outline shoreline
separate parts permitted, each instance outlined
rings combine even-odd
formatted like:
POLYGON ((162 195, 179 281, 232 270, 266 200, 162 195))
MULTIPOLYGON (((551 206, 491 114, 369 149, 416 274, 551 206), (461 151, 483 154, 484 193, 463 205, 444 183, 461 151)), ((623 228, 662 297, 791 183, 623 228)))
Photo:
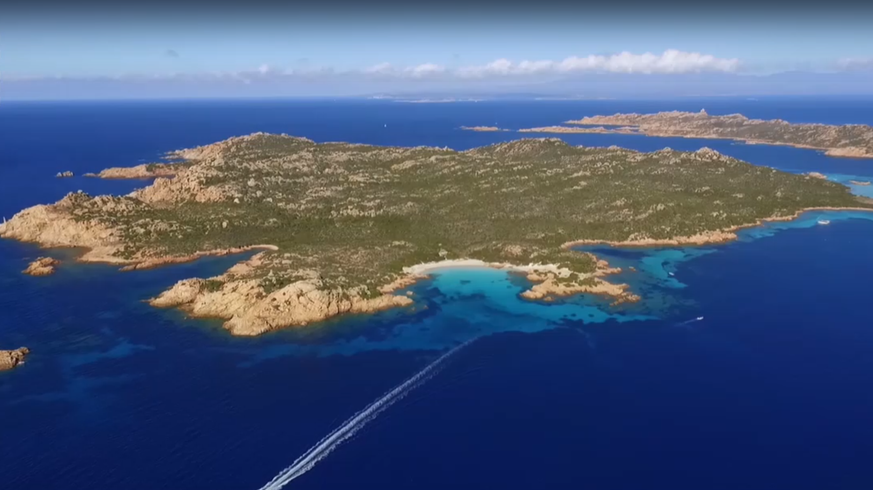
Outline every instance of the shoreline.
POLYGON ((507 269, 516 272, 523 272, 527 273, 531 272, 540 271, 550 272, 558 274, 565 273, 573 273, 569 269, 561 268, 554 264, 538 264, 518 265, 505 262, 488 262, 477 259, 471 259, 450 259, 438 261, 422 263, 404 267, 403 272, 410 276, 426 276, 435 271, 450 269, 480 268, 497 269, 507 269))
POLYGON ((100 250, 94 247, 78 245, 61 245, 47 244, 32 240, 26 240, 14 237, 6 237, 2 235, 3 228, 0 224, 0 239, 6 239, 24 243, 32 244, 45 251, 58 250, 79 250, 81 253, 74 253, 73 260, 78 263, 87 264, 96 264, 120 266, 119 271, 123 272, 152 269, 167 265, 174 265, 192 262, 204 257, 233 255, 256 250, 265 250, 276 251, 280 249, 276 246, 269 244, 260 244, 241 247, 236 247, 206 251, 198 251, 191 254, 180 256, 163 256, 141 259, 125 259, 111 255, 115 248, 108 246, 100 250))
POLYGON ((221 249, 210 251, 199 251, 189 255, 148 259, 136 261, 120 269, 122 272, 151 269, 167 265, 172 265, 192 262, 204 257, 215 256, 223 256, 239 254, 255 250, 262 250, 279 251, 278 246, 267 244, 260 244, 250 246, 221 249))
POLYGON ((535 264, 521 265, 504 262, 488 262, 477 259, 451 259, 417 264, 402 268, 405 275, 391 284, 400 283, 401 287, 407 287, 423 279, 431 278, 433 273, 444 270, 483 269, 500 270, 523 275, 532 283, 530 288, 518 294, 525 300, 537 300, 551 302, 554 298, 586 294, 609 297, 614 299, 612 306, 623 303, 631 303, 639 301, 641 297, 629 291, 629 285, 624 283, 614 283, 606 281, 602 277, 622 272, 622 269, 612 267, 606 261, 586 252, 580 253, 587 253, 595 262, 595 270, 590 273, 581 273, 553 264, 535 264), (575 273, 582 282, 562 283, 558 280, 572 277, 575 273))
MULTIPOLYGON (((805 213, 815 211, 857 211, 873 213, 873 208, 857 207, 813 207, 802 209, 789 216, 778 216, 766 218, 759 221, 701 233, 695 235, 656 239, 651 238, 617 241, 613 240, 582 239, 566 242, 560 246, 565 249, 583 245, 605 245, 617 247, 647 248, 715 245, 729 243, 738 239, 736 231, 762 226, 768 222, 793 221, 805 213)), ((75 255, 74 261, 86 264, 120 265, 119 272, 143 270, 192 262, 205 257, 219 257, 259 250, 276 252, 280 248, 271 244, 264 244, 196 252, 182 256, 170 256, 141 259, 125 259, 112 256, 113 247, 109 246, 100 249, 82 246, 44 244, 37 241, 8 237, 4 237, 0 233, 0 237, 36 245, 42 250, 60 249, 79 249, 83 252, 75 255)), ((463 269, 487 269, 504 270, 528 275, 551 274, 557 277, 566 277, 574 272, 553 264, 532 263, 524 265, 505 262, 488 262, 478 259, 461 259, 451 259, 421 263, 403 267, 401 275, 393 281, 378 288, 383 295, 392 296, 394 291, 408 287, 440 270, 463 269)), ((601 267, 590 276, 596 278, 619 271, 601 267)), ((203 318, 212 317, 208 315, 194 315, 203 318)), ((594 257, 601 264, 606 262, 594 257)), ((1 224, 0 231, 4 228, 1 224)))
POLYGON ((800 210, 791 216, 779 216, 762 219, 755 223, 738 225, 714 231, 700 233, 696 235, 675 237, 667 239, 646 239, 618 241, 585 239, 572 241, 562 244, 563 248, 570 249, 575 246, 586 245, 607 245, 615 247, 632 247, 637 248, 683 246, 697 246, 723 244, 733 242, 739 238, 735 232, 741 230, 763 226, 768 222, 794 221, 805 213, 815 211, 859 211, 873 213, 873 208, 853 207, 812 207, 800 210))

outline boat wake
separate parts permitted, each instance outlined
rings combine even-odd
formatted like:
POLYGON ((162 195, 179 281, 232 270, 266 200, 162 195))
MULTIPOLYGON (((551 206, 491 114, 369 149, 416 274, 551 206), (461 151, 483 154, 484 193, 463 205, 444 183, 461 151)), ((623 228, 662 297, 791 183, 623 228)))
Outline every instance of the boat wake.
POLYGON ((697 322, 701 321, 705 318, 702 316, 701 316, 675 324, 674 326, 679 327, 690 325, 697 322))
POLYGON ((401 384, 394 388, 340 425, 308 450, 272 480, 258 490, 278 490, 310 470, 319 462, 345 441, 354 435, 382 412, 438 373, 448 360, 474 340, 470 340, 453 348, 401 384))

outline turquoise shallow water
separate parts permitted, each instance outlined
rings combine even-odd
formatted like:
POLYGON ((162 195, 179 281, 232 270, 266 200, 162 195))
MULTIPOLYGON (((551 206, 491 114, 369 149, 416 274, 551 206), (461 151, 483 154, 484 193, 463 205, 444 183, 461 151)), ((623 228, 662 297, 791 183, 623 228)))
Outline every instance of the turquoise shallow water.
POLYGON ((873 185, 863 185, 853 184, 852 181, 859 182, 871 182, 871 178, 868 176, 850 175, 829 173, 827 175, 828 179, 838 182, 845 185, 851 189, 852 193, 861 196, 869 198, 873 198, 873 185))
MULTIPOLYGON (((741 231, 737 242, 715 246, 662 249, 590 248, 625 270, 613 279, 628 282, 643 301, 615 308, 597 297, 572 297, 549 303, 524 301, 517 294, 529 285, 523 277, 489 269, 447 269, 411 287, 415 307, 340 319, 254 338, 231 338, 217 322, 188 319, 178 311, 153 309, 142 301, 182 278, 218 274, 242 257, 213 258, 163 269, 123 274, 108 266, 65 263, 53 277, 33 278, 19 274, 28 262, 43 252, 30 245, 0 240, 0 346, 28 345, 34 352, 22 368, 0 376, 0 480, 16 489, 257 489, 344 420, 457 344, 475 338, 443 371, 395 405, 288 488, 464 488, 733 489, 870 488, 873 429, 873 337, 866 308, 869 278, 873 276, 873 224, 869 213, 824 211, 741 231)), ((435 144, 463 148, 518 136, 457 131, 460 125, 494 123, 515 128, 543 125, 594 113, 686 109, 800 120, 867 122, 872 106, 856 101, 747 102, 726 100, 687 101, 431 105, 315 102, 185 103, 0 107, 0 133, 16 135, 0 148, 0 212, 8 216, 25 206, 52 201, 75 189, 122 194, 143 183, 52 179, 55 172, 69 168, 78 173, 151 160, 162 151, 258 130, 300 134, 318 139, 412 145, 435 144)), ((731 144, 727 142, 585 135, 567 141, 597 145, 620 144, 641 149, 711 147, 756 163, 801 172, 817 170, 835 179, 873 174, 870 161, 832 159, 808 150, 731 144)))

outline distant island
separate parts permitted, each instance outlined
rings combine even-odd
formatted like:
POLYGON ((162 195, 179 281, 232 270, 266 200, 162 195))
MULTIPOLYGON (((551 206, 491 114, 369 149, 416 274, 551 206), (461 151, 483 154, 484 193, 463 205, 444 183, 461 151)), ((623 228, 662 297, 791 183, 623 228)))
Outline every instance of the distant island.
POLYGON ((498 127, 490 126, 463 126, 460 128, 464 130, 484 132, 505 131, 509 131, 498 127))
POLYGON ((412 304, 410 296, 396 292, 443 266, 490 266, 524 274, 534 285, 521 296, 535 301, 581 293, 599 294, 619 304, 639 299, 626 285, 608 282, 606 278, 619 270, 590 254, 572 250, 574 244, 603 242, 630 245, 705 244, 736 239, 735 230, 771 219, 791 219, 807 208, 873 208, 871 201, 857 198, 842 184, 752 165, 705 148, 692 153, 666 149, 647 154, 620 148, 572 147, 558 138, 524 139, 464 151, 427 147, 383 147, 344 143, 316 143, 301 137, 257 133, 169 154, 179 161, 101 172, 104 178, 138 178, 166 175, 124 197, 71 193, 55 204, 26 208, 0 227, 0 236, 50 246, 87 248, 79 260, 115 263, 132 270, 257 249, 257 253, 217 277, 184 279, 149 302, 158 307, 180 307, 194 316, 225 318, 225 327, 234 335, 254 335, 280 328, 311 323, 344 313, 361 313, 412 304))
POLYGON ((636 133, 650 136, 731 139, 753 144, 764 144, 783 145, 822 150, 829 156, 861 158, 873 158, 873 127, 864 125, 794 124, 780 119, 770 120, 750 119, 740 114, 713 116, 702 110, 696 113, 675 111, 652 114, 617 114, 609 116, 596 116, 567 121, 567 124, 591 126, 624 126, 611 131, 621 133, 636 133))

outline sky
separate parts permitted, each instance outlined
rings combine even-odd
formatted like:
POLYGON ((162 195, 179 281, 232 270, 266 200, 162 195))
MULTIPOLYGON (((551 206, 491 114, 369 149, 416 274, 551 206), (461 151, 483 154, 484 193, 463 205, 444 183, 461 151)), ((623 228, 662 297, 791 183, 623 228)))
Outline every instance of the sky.
POLYGON ((627 2, 596 8, 529 2, 526 8, 468 3, 425 4, 404 10, 400 5, 365 3, 309 6, 299 4, 234 6, 218 4, 156 4, 119 8, 96 4, 72 10, 30 2, 29 7, 0 5, 0 98, 98 97, 102 91, 121 97, 184 95, 196 90, 215 95, 351 95, 385 91, 486 91, 490 88, 514 86, 521 90, 550 83, 553 88, 579 79, 612 80, 609 76, 645 82, 665 76, 675 83, 679 75, 719 76, 726 80, 739 76, 764 78, 787 72, 830 74, 828 80, 845 81, 873 68, 873 9, 861 7, 804 8, 802 3, 781 11, 773 5, 732 3, 693 10, 689 5, 648 7, 627 2))

